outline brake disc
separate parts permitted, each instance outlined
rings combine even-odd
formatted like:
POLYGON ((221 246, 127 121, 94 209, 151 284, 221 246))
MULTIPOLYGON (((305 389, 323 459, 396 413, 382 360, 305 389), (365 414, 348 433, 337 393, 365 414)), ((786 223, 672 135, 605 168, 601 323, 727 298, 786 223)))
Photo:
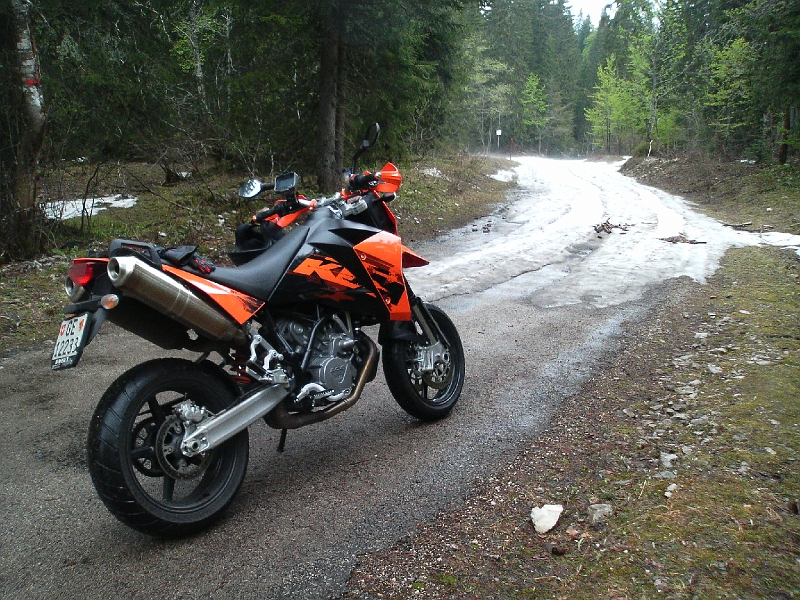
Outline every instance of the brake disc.
POLYGON ((189 479, 202 474, 210 460, 211 452, 201 453, 189 458, 181 452, 181 443, 185 434, 185 429, 180 419, 175 415, 168 416, 160 427, 155 441, 156 455, 158 463, 166 475, 174 479, 189 479))
POLYGON ((423 381, 430 387, 436 389, 441 389, 446 387, 452 379, 453 375, 453 370, 451 367, 451 359, 449 351, 445 351, 440 359, 435 361, 431 371, 427 371, 422 374, 423 381))

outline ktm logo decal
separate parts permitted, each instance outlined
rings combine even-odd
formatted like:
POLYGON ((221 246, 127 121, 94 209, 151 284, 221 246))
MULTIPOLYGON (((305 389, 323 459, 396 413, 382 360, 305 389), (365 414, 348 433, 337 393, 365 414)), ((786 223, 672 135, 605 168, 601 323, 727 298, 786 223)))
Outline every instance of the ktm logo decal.
POLYGON ((317 279, 332 285, 340 289, 354 289, 360 287, 356 281, 356 277, 352 273, 337 262, 323 258, 320 259, 308 257, 291 272, 294 274, 303 275, 312 280, 317 279))

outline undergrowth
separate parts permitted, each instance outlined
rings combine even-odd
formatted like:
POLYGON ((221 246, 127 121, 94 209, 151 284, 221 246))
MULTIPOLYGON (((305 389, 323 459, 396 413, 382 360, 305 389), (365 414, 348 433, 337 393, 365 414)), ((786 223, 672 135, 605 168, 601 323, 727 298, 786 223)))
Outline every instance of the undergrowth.
MULTIPOLYGON (((166 247, 196 244, 199 253, 220 265, 231 266, 226 252, 233 247, 236 225, 249 221, 254 213, 274 202, 278 197, 270 192, 249 201, 239 198, 235 191, 247 176, 213 168, 192 173, 190 177, 176 184, 162 185, 164 174, 158 166, 141 163, 105 163, 101 165, 70 163, 43 175, 41 189, 43 200, 89 198, 116 195, 138 198, 132 208, 108 208, 91 217, 87 214, 61 222, 51 222, 46 226, 53 250, 36 260, 9 264, 0 268, 0 354, 55 338, 63 306, 68 303, 63 290, 63 283, 71 260, 93 250, 104 250, 113 238, 135 239, 166 247)), ((405 179, 397 199, 390 206, 397 214, 400 233, 406 243, 429 238, 486 214, 502 201, 509 185, 490 178, 504 162, 494 159, 466 156, 455 156, 399 166, 405 179)), ((310 197, 319 195, 306 178, 300 191, 310 197)))

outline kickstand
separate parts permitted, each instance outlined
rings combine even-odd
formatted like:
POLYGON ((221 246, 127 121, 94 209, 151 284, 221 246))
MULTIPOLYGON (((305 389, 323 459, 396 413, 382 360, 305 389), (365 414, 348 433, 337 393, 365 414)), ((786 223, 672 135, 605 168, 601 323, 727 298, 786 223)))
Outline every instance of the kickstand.
POLYGON ((284 451, 287 434, 287 428, 286 430, 285 428, 281 430, 281 434, 277 450, 280 454, 284 451))

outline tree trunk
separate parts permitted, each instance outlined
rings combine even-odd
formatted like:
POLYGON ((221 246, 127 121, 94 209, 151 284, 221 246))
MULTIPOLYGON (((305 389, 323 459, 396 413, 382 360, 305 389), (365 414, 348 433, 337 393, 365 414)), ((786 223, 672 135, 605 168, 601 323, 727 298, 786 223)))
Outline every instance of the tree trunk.
POLYGON ((202 9, 197 2, 193 2, 190 8, 188 28, 188 40, 191 47, 194 66, 194 76, 200 101, 205 119, 210 126, 212 122, 211 112, 208 104, 206 91, 204 83, 203 60, 201 45, 201 39, 202 33, 200 25, 198 21, 202 9))
POLYGON ((18 58, 17 69, 21 91, 20 114, 22 118, 21 137, 15 152, 10 198, 3 198, 3 253, 5 257, 14 259, 29 258, 40 249, 42 239, 36 202, 35 183, 35 172, 45 133, 46 113, 41 89, 39 59, 33 41, 29 25, 29 14, 31 3, 25 0, 11 0, 13 15, 13 24, 18 58))
POLYGON ((338 71, 340 42, 338 21, 339 17, 338 5, 333 5, 323 25, 323 31, 320 61, 320 74, 317 153, 317 171, 318 185, 321 191, 325 193, 333 191, 340 187, 340 176, 336 171, 336 128, 338 71))
POLYGON ((338 57, 337 80, 336 131, 335 138, 335 169, 338 180, 337 186, 342 186, 342 180, 341 175, 344 168, 344 162, 346 135, 346 118, 347 74, 347 54, 345 44, 341 43, 339 47, 338 57))
POLYGON ((791 118, 790 108, 786 107, 783 112, 783 119, 781 137, 781 143, 778 152, 778 165, 785 165, 788 159, 788 151, 789 147, 788 140, 790 134, 791 122, 791 118))

